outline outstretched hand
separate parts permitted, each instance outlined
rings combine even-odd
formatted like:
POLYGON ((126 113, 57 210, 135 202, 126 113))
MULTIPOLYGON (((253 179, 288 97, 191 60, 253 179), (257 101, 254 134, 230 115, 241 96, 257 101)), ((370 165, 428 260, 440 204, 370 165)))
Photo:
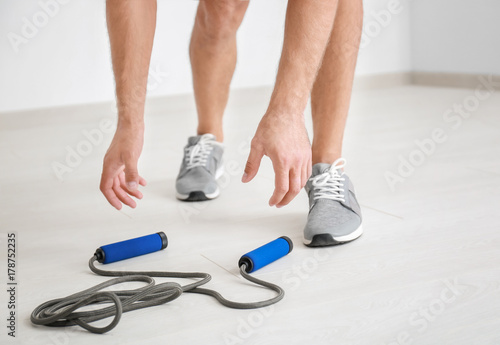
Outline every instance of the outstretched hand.
POLYGON ((311 148, 304 122, 303 116, 291 116, 287 114, 267 113, 261 120, 251 144, 251 148, 250 152, 242 179, 244 183, 251 181, 257 174, 261 160, 264 155, 268 156, 272 162, 275 175, 275 188, 268 205, 280 207, 287 205, 300 191, 305 184, 311 173, 311 148))
POLYGON ((138 189, 139 185, 146 186, 146 180, 139 175, 137 167, 138 160, 142 150, 144 130, 142 126, 137 127, 125 126, 119 126, 104 158, 102 176, 101 175, 100 189, 110 204, 118 210, 122 209, 122 203, 132 208, 136 208, 136 202, 129 196, 132 196, 138 199, 142 199, 143 195, 138 189))

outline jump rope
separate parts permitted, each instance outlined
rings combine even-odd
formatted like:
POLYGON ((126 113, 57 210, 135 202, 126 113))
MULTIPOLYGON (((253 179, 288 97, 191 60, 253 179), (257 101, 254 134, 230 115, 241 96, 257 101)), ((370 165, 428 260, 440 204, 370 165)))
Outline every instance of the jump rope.
POLYGON ((123 313, 134 310, 164 304, 176 299, 183 293, 196 293, 208 295, 213 297, 224 306, 237 309, 251 309, 265 307, 279 302, 284 296, 284 290, 277 285, 256 278, 250 274, 286 255, 293 250, 293 242, 286 236, 281 237, 243 255, 238 262, 241 276, 249 281, 275 291, 278 295, 266 300, 245 303, 232 301, 225 298, 217 291, 201 287, 210 281, 211 277, 208 273, 198 272, 187 273, 183 272, 143 271, 112 271, 100 269, 95 266, 96 261, 104 265, 165 249, 168 244, 167 236, 162 232, 102 246, 97 249, 93 257, 89 261, 89 269, 98 275, 118 277, 109 280, 90 288, 65 297, 48 301, 35 308, 31 315, 32 324, 56 327, 64 327, 77 325, 93 333, 105 333, 113 329, 119 322, 123 313), (108 291, 101 291, 105 288, 126 282, 143 282, 147 285, 133 290, 108 291), (200 279, 194 283, 183 285, 173 282, 168 282, 157 284, 152 277, 200 279), (90 323, 110 317, 114 317, 108 325, 101 327, 92 326, 90 323), (113 303, 113 305, 92 310, 78 311, 81 307, 113 303))

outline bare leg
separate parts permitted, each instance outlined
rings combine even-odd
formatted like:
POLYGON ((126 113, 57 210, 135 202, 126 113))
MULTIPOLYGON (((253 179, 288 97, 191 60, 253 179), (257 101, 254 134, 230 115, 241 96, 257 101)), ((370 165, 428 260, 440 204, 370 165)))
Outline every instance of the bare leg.
POLYGON ((235 69, 237 52, 236 45, 236 33, 242 21, 248 5, 248 1, 234 0, 224 0, 210 1, 200 1, 192 34, 190 46, 190 56, 192 68, 194 91, 198 115, 198 134, 213 133, 219 142, 223 142, 223 115, 228 99, 230 83, 235 69))
POLYGON ((312 164, 321 163, 332 163, 342 155, 342 145, 344 130, 349 108, 354 74, 362 29, 362 19, 363 15, 362 0, 339 0, 334 24, 321 66, 312 90, 311 99, 314 134, 312 148, 312 164))

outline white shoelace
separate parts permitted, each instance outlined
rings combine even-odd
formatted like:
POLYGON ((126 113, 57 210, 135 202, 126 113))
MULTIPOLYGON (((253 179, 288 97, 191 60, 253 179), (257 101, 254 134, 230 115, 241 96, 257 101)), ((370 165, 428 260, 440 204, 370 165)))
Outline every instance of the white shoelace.
POLYGON ((314 200, 323 199, 327 199, 345 202, 344 193, 344 189, 340 187, 342 187, 342 183, 345 179, 342 177, 345 173, 341 170, 345 167, 346 162, 344 158, 339 158, 332 164, 330 168, 323 173, 315 176, 312 179, 311 177, 312 185, 315 189, 314 200))
POLYGON ((186 149, 185 160, 186 158, 187 169, 191 169, 198 166, 205 166, 210 153, 214 149, 212 144, 214 140, 211 136, 207 136, 203 135, 199 140, 198 143, 186 149))

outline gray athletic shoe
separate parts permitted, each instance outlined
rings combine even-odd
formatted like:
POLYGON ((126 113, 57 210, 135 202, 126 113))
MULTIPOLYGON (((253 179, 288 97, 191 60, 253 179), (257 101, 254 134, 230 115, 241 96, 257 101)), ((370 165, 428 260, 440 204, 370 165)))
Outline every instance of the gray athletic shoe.
POLYGON ((210 134, 188 137, 188 143, 184 149, 184 156, 176 182, 176 196, 179 200, 186 201, 202 201, 216 198, 221 193, 216 180, 223 174, 222 157, 224 148, 222 144, 217 142, 214 135, 210 134))
POLYGON ((309 197, 309 213, 306 225, 304 231, 304 243, 308 246, 314 247, 336 245, 351 241, 362 235, 362 220, 360 207, 356 199, 352 182, 342 170, 345 165, 345 160, 341 157, 331 165, 323 163, 315 164, 312 168, 312 174, 307 183, 305 189, 309 197))

